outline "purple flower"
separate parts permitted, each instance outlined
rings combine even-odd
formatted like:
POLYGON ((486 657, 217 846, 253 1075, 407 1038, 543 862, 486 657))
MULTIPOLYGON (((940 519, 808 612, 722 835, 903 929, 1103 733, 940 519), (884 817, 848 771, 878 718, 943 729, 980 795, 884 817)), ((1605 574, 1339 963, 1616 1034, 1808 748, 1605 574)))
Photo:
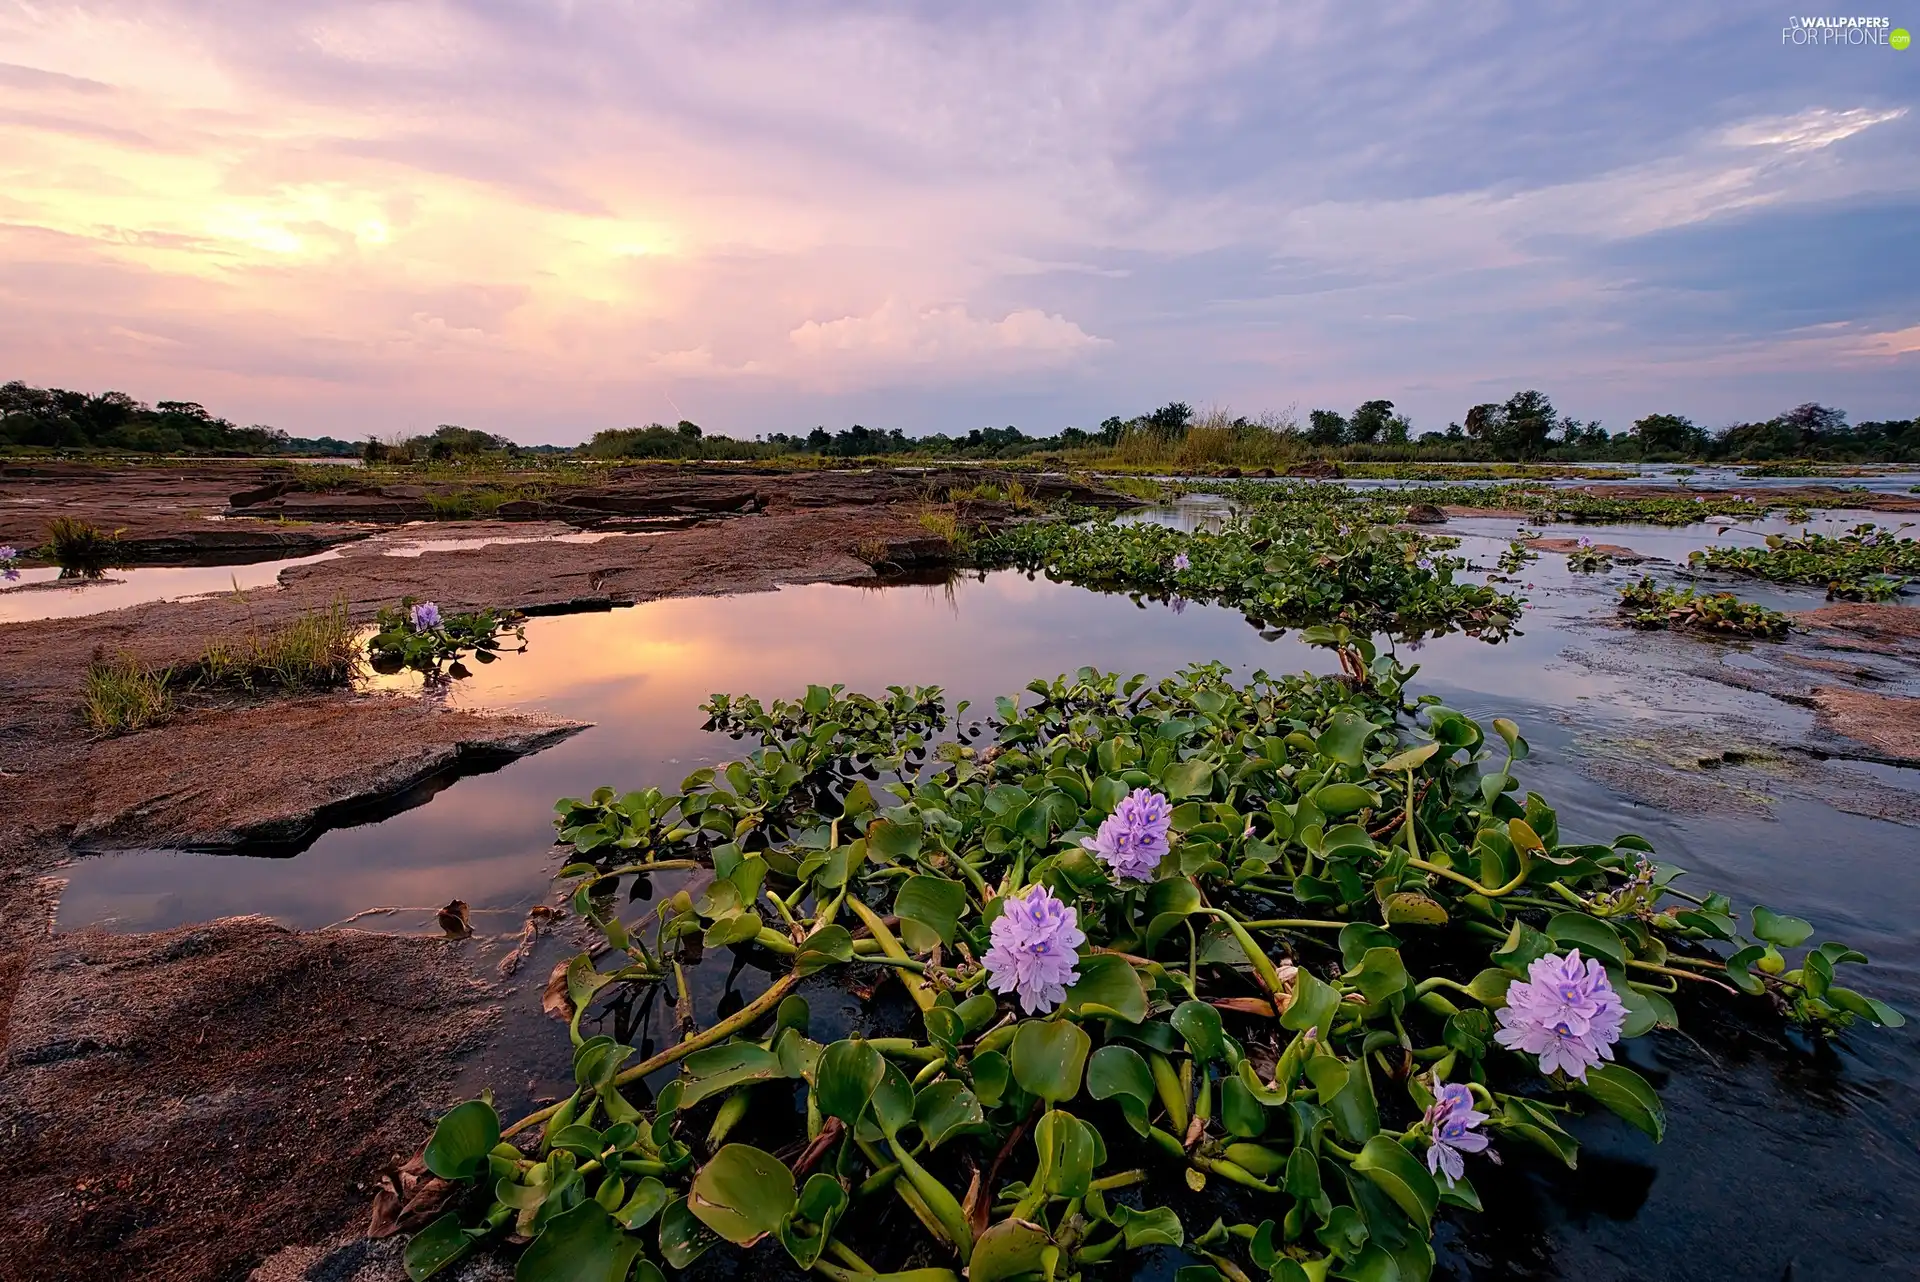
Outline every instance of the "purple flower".
POLYGON ((1141 881, 1150 880, 1169 847, 1170 805, 1166 797, 1140 787, 1121 800, 1114 810, 1101 824, 1094 838, 1082 838, 1081 845, 1092 852, 1118 877, 1141 881))
POLYGON ((1483 1152, 1489 1145, 1488 1138, 1473 1129, 1488 1120, 1488 1115, 1474 1110, 1472 1093, 1465 1085, 1450 1083, 1440 1086, 1435 1102, 1426 1111, 1425 1120, 1431 1128, 1427 1161, 1431 1174, 1443 1174, 1450 1188, 1464 1173, 1463 1154, 1483 1152))
POLYGON ((1433 562, 1431 558, 1426 556, 1420 556, 1417 561, 1418 568, 1429 570, 1433 569, 1433 562))
POLYGON ((1189 603, 1187 599, 1179 595, 1173 595, 1169 601, 1169 606, 1176 615, 1182 614, 1189 603))
POLYGON ((9 545, 0 545, 0 561, 12 561, 18 556, 17 549, 9 545))
POLYGON ((411 607, 410 618, 413 629, 417 632, 425 632, 440 628, 442 620, 439 609, 435 603, 429 601, 418 603, 411 607))
POLYGON ((1187 555, 1183 552, 1176 554, 1172 561, 1172 568, 1176 571, 1180 571, 1184 572, 1190 568, 1190 561, 1187 555))
POLYGON ((1539 1068, 1546 1075, 1560 1069, 1584 1083, 1587 1069, 1613 1057, 1610 1047, 1620 1038, 1626 1012, 1598 960, 1583 960, 1576 948, 1563 957, 1550 954, 1535 960, 1529 967, 1527 981, 1516 981, 1507 988, 1506 1007, 1498 1012, 1496 1039, 1503 1046, 1539 1056, 1539 1068))
POLYGON ((11 564, 18 556, 17 549, 10 545, 0 545, 0 565, 5 568, 0 570, 0 577, 10 582, 19 578, 19 571, 11 564))
POLYGON ((1076 948, 1087 938, 1077 926, 1076 910, 1059 902, 1044 886, 1035 885, 1023 894, 1006 896, 1003 913, 990 926, 991 946, 983 958, 990 988, 999 993, 1014 992, 1027 1015, 1047 1013, 1065 998, 1066 987, 1078 981, 1076 948))
POLYGON ((1578 541, 1578 546, 1583 549, 1591 549, 1594 545, 1593 540, 1589 537, 1585 536, 1581 536, 1578 541))

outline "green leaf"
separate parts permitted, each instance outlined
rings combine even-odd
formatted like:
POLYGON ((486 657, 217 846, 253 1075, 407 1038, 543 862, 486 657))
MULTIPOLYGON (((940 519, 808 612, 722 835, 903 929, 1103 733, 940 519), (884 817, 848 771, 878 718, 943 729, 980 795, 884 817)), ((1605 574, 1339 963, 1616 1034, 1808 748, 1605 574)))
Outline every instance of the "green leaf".
POLYGON ((1302 967, 1297 971, 1293 998, 1280 1019, 1281 1026, 1295 1032, 1312 1028, 1318 1029, 1318 1035, 1323 1041, 1340 1001, 1340 993, 1338 989, 1319 980, 1302 967))
POLYGON ((1130 1128, 1143 1137, 1150 1133, 1149 1113, 1154 1091, 1151 1073, 1142 1057, 1129 1047, 1110 1043, 1096 1051, 1089 1062, 1087 1082, 1089 1093, 1096 1099, 1114 1098, 1130 1128))
POLYGON ((1043 1252, 1051 1244, 1047 1233, 1038 1225, 1028 1221, 1009 1218, 990 1226, 975 1242, 968 1266, 968 1282, 995 1282, 1040 1270, 1043 1252))
POLYGON ((725 1239, 741 1246, 780 1227, 798 1198, 791 1170, 777 1158, 755 1147, 729 1142, 695 1176, 688 1199, 689 1208, 708 1227, 725 1239))
POLYGON ((917 821, 910 824, 897 823, 884 819, 875 821, 869 828, 866 835, 869 850, 878 854, 888 861, 897 861, 911 858, 919 853, 923 837, 924 827, 917 821))
POLYGON ((1365 997, 1370 1006, 1380 1005, 1403 992, 1410 981, 1397 948, 1375 947, 1367 950, 1359 966, 1346 974, 1345 978, 1365 997))
POLYGON ((1531 962, 1553 951, 1553 941, 1545 935, 1522 922, 1515 921, 1502 948, 1491 954, 1491 961, 1516 978, 1526 979, 1531 962))
POLYGON ((960 915, 966 904, 966 888, 961 882, 920 873, 906 879, 896 899, 895 910, 901 921, 901 933, 908 948, 916 952, 929 952, 937 943, 950 946, 960 915))
POLYGON ((1189 999, 1176 1008, 1169 1021, 1175 1030, 1181 1034, 1191 1052, 1198 1061, 1226 1061, 1227 1049, 1219 1012, 1207 1003, 1189 999))
POLYGON ((1409 748, 1395 755, 1380 765, 1379 770, 1385 773, 1400 773, 1421 766, 1436 753, 1440 746, 1436 741, 1409 748))
POLYGON ((1753 931, 1757 938, 1784 948, 1799 947, 1813 932, 1812 923, 1798 918, 1777 914, 1763 906, 1756 905, 1752 910, 1753 931))
POLYGON ((1147 891, 1145 905, 1148 922, 1147 941, 1149 949, 1155 947, 1166 934, 1201 906, 1202 898, 1198 887, 1186 877, 1169 877, 1152 882, 1147 891))
POLYGON ((794 971, 801 976, 811 975, 832 965, 850 962, 854 955, 851 933, 843 926, 833 924, 814 930, 800 945, 794 964, 794 971))
POLYGON ((1096 1141, 1092 1129, 1067 1112, 1050 1108, 1034 1126, 1034 1143, 1040 1154, 1039 1170, 1045 1173, 1045 1186, 1052 1195, 1073 1198, 1082 1198, 1089 1192, 1096 1155, 1096 1141))
POLYGON ((1011 1049, 1011 1066, 1015 1081, 1030 1094, 1053 1103, 1071 1100, 1079 1092, 1083 1070, 1091 1047, 1091 1039, 1077 1025, 1064 1021, 1026 1020, 1019 1025, 1011 1049))
POLYGON ((850 1127, 858 1122, 885 1073, 886 1065, 879 1052, 863 1039, 845 1039, 825 1048, 816 1069, 814 1097, 823 1115, 838 1118, 850 1127))
POLYGON ((1377 808, 1380 804, 1380 797, 1375 791, 1351 783, 1337 782, 1323 785, 1312 793, 1313 803, 1327 816, 1341 816, 1369 808, 1377 808))
POLYGON ((1178 1247, 1184 1244, 1184 1229, 1176 1213, 1168 1207, 1160 1206, 1142 1212, 1120 1204, 1113 1207, 1114 1222, 1122 1229, 1126 1248, 1130 1250, 1159 1245, 1178 1247))
POLYGON ((1423 1235, 1431 1232, 1431 1220, 1440 1200, 1438 1187, 1423 1163, 1398 1142, 1384 1135, 1376 1135, 1365 1143, 1353 1166, 1376 1185, 1418 1225, 1423 1235))
POLYGON ((890 1062, 885 1062, 883 1076, 873 1092, 870 1106, 872 1119, 889 1138, 894 1137, 913 1120, 914 1097, 911 1086, 898 1066, 890 1062))
POLYGON ((662 1256, 671 1267, 677 1270, 685 1269, 721 1239, 694 1215, 686 1198, 676 1198, 660 1214, 658 1239, 662 1256))
POLYGON ((777 1232, 780 1239, 792 1258, 803 1268, 811 1268, 825 1249, 835 1225, 848 1204, 847 1193, 838 1180, 824 1173, 815 1173, 807 1180, 793 1211, 777 1232))
POLYGON ((623 1278, 643 1247, 639 1239, 623 1232, 599 1203, 589 1200, 550 1219, 522 1254, 515 1271, 516 1282, 605 1282, 612 1278, 623 1278))
POLYGON ((1634 1070, 1618 1063, 1610 1063, 1588 1068, 1586 1082, 1578 1087, 1658 1142, 1663 1138, 1666 1121, 1663 1105, 1654 1089, 1634 1070))
POLYGON ((1247 1085, 1236 1076, 1223 1078, 1220 1084, 1220 1119, 1230 1134, 1253 1139, 1263 1134, 1267 1123, 1266 1110, 1247 1085))
POLYGON ((1416 892, 1398 892, 1386 896, 1382 904, 1384 920, 1391 925, 1408 924, 1434 926, 1445 925, 1450 918, 1444 906, 1429 896, 1416 892))
POLYGON ((1345 1083, 1326 1104, 1336 1131, 1347 1143, 1361 1143, 1376 1135, 1380 1128, 1378 1112, 1366 1060, 1360 1057, 1347 1066, 1345 1083))
POLYGON ((1365 741, 1379 727, 1348 708, 1341 708, 1334 713, 1327 729, 1321 733, 1315 744, 1320 753, 1342 764, 1356 766, 1363 763, 1365 741))
POLYGON ((978 1129, 984 1126, 984 1117, 979 1101, 964 1083, 949 1078, 931 1084, 919 1092, 914 1101, 914 1116, 930 1149, 937 1149, 945 1140, 962 1131, 978 1129))
POLYGON ((671 1193, 661 1181, 652 1176, 643 1176, 624 1206, 614 1213, 614 1218, 626 1227, 635 1230, 642 1228, 656 1217, 672 1199, 671 1193))
POLYGON ((1557 914, 1547 922, 1546 935, 1556 943, 1571 948, 1579 948, 1585 956, 1597 959, 1616 969, 1623 969, 1627 958, 1626 949, 1618 933, 1609 924, 1582 913, 1567 912, 1557 914))
POLYGON ((405 1270, 411 1282, 420 1282, 465 1256, 475 1246, 475 1239, 462 1228, 457 1213, 447 1212, 420 1230, 407 1242, 403 1258, 405 1270))
POLYGON ((1011 1079, 1010 1068, 1005 1054, 996 1050, 974 1052, 970 1063, 972 1083, 975 1093, 985 1108, 998 1107, 1011 1079))
POLYGON ((468 1179, 485 1168, 487 1156, 500 1141, 500 1121, 491 1104, 481 1100, 471 1100, 458 1105, 441 1118, 423 1154, 425 1164, 433 1174, 447 1180, 468 1179))
POLYGON ((1145 1019, 1148 1011, 1147 994, 1133 965, 1124 958, 1111 954, 1092 954, 1078 959, 1079 978, 1066 992, 1066 1009, 1072 1013, 1120 1019, 1136 1025, 1145 1019))
POLYGON ((689 1109, 703 1100, 745 1083, 771 1080, 784 1076, 778 1056, 752 1043, 738 1042, 715 1047, 692 1054, 684 1062, 686 1077, 680 1107, 689 1109))
POLYGON ((1196 759, 1177 763, 1168 767, 1161 780, 1162 785, 1168 798, 1176 801, 1185 797, 1210 795, 1212 788, 1213 765, 1203 760, 1196 759))

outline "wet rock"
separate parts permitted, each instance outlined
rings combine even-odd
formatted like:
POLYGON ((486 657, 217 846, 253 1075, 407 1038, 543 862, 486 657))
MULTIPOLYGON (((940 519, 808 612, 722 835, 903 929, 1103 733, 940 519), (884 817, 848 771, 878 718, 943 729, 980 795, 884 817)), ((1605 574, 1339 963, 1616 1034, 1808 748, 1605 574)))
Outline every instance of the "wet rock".
POLYGON ((1410 524, 1443 524, 1448 519, 1445 513, 1436 505, 1429 503, 1414 503, 1409 506, 1403 519, 1410 524))
POLYGON ((461 1056, 478 1046, 496 1018, 492 990, 461 960, 460 945, 347 931, 294 933, 261 918, 238 918, 161 934, 121 935, 92 931, 34 939, 5 1024, 6 1062, 0 1077, 0 1158, 11 1172, 0 1235, 32 1268, 8 1276, 104 1277, 136 1259, 146 1276, 172 1278, 237 1277, 282 1248, 343 1235, 364 1224, 369 1187, 392 1158, 418 1144, 423 1121, 450 1102, 452 1074, 461 1056), (201 944, 185 955, 172 946, 189 931, 201 944))
POLYGON ((1339 477, 1344 474, 1338 463, 1330 460, 1314 458, 1299 461, 1289 466, 1285 475, 1292 477, 1325 479, 1339 477))
POLYGON ((1920 764, 1920 699, 1896 697, 1852 689, 1819 686, 1810 692, 1822 727, 1833 734, 1865 746, 1884 761, 1905 764, 1920 764))
POLYGON ((1637 564, 1651 559, 1628 547, 1606 543, 1597 543, 1583 550, 1578 539, 1562 537, 1541 537, 1524 540, 1525 545, 1533 550, 1544 553, 1570 555, 1585 550, 1601 553, 1622 564, 1637 564))

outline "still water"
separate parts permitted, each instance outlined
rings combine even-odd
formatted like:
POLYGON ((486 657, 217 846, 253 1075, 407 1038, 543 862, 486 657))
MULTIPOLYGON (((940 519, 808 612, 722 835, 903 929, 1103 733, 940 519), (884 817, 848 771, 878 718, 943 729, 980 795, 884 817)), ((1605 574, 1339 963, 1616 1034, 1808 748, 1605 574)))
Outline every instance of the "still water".
MULTIPOLYGON (((271 859, 145 852, 82 859, 69 866, 59 925, 150 929, 237 913, 267 913, 294 927, 319 927, 377 907, 403 910, 362 920, 370 928, 432 931, 434 906, 466 899, 482 934, 509 934, 551 891, 551 802, 598 787, 672 786, 695 767, 733 759, 740 745, 702 730, 698 704, 717 691, 789 697, 815 681, 874 692, 893 683, 936 684, 978 704, 1082 664, 1159 675, 1204 658, 1273 671, 1333 670, 1328 654, 1252 628, 1237 612, 1210 605, 1097 594, 1008 571, 932 586, 800 586, 752 596, 665 601, 612 612, 530 620, 527 652, 479 668, 444 697, 459 707, 531 710, 593 723, 593 728, 538 756, 452 783, 418 807, 381 822, 327 833, 296 858, 271 859)), ((1916 1030, 1856 1032, 1834 1048, 1694 1013, 1685 1032, 1633 1042, 1628 1059, 1663 1090, 1671 1119, 1661 1147, 1605 1114, 1581 1121, 1581 1169, 1568 1173, 1519 1150, 1475 1178, 1491 1213, 1453 1219, 1441 1230, 1442 1276, 1467 1279, 1911 1278, 1920 1255, 1920 1121, 1916 1030)), ((1521 782, 1556 805, 1569 841, 1640 832, 1704 887, 1800 914, 1875 958, 1864 987, 1910 1011, 1920 1011, 1920 864, 1915 829, 1836 808, 1803 787, 1729 813, 1652 808, 1597 781, 1583 766, 1599 742, 1644 743, 1675 729, 1736 743, 1798 740, 1811 726, 1805 710, 1686 673, 1702 665, 1757 663, 1749 647, 1622 631, 1611 623, 1610 594, 1631 572, 1575 577, 1549 555, 1520 574, 1531 604, 1518 637, 1497 646, 1454 635, 1400 651, 1423 666, 1415 686, 1477 717, 1512 716, 1536 749, 1521 782)), ((565 1034, 537 1017, 538 986, 564 947, 554 940, 522 973, 511 999, 505 1056, 516 1095, 550 1090, 566 1070, 565 1034)), ((1677 561, 1714 531, 1580 530, 1677 561)), ((1514 531, 1511 521, 1450 523, 1466 555, 1488 565, 1514 531)), ((702 1019, 760 988, 754 974, 702 977, 702 1019)), ((1883 770, 1861 786, 1914 789, 1915 771, 1883 770)), ((1141 1275, 1166 1277, 1183 1259, 1166 1250, 1141 1275)), ((1818 597, 1773 589, 1775 604, 1807 609, 1818 597)), ((1161 519, 1203 524, 1210 512, 1183 509, 1161 519)), ((418 679, 391 678, 397 697, 414 697, 418 679)))

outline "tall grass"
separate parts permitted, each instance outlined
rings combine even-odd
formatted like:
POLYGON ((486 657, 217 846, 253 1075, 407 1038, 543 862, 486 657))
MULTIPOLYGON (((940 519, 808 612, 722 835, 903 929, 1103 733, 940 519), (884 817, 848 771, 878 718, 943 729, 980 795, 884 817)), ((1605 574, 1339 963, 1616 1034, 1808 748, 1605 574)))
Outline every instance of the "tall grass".
POLYGON ((123 652, 110 659, 97 654, 88 669, 83 686, 83 709, 88 726, 98 735, 115 735, 134 731, 165 721, 175 709, 170 687, 172 669, 153 670, 143 666, 133 655, 123 652))
POLYGON ((1149 430, 1128 431, 1110 454, 1111 461, 1124 467, 1161 467, 1173 470, 1232 466, 1244 468, 1284 466, 1302 459, 1308 451, 1290 414, 1264 414, 1255 420, 1241 420, 1222 407, 1208 410, 1180 436, 1161 436, 1149 430))
POLYGON ((317 689, 345 684, 359 672, 361 653, 357 633, 343 601, 326 608, 306 612, 286 625, 266 630, 250 624, 246 632, 232 641, 217 642, 210 646, 196 666, 196 680, 211 686, 229 686, 251 691, 258 688, 317 689))

